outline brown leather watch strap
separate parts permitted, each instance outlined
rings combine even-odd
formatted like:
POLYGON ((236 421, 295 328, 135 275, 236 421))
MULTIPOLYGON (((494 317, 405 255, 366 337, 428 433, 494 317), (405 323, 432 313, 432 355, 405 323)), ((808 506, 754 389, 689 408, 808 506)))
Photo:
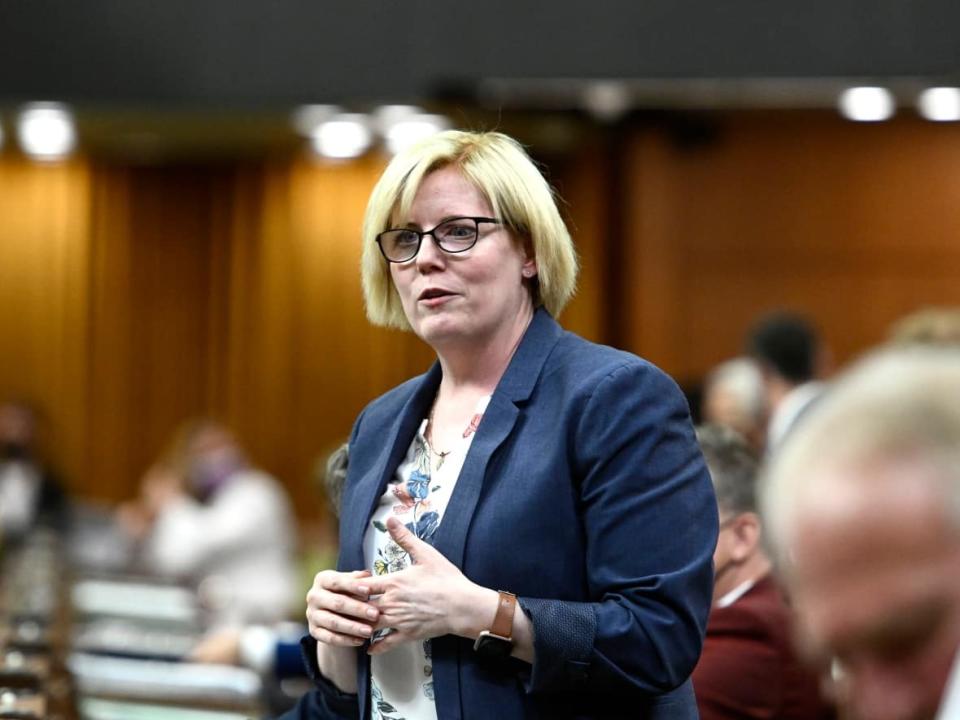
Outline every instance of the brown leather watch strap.
POLYGON ((499 598, 497 610, 494 619, 493 623, 490 629, 490 633, 507 639, 512 639, 513 620, 516 602, 516 596, 506 591, 499 591, 499 598))

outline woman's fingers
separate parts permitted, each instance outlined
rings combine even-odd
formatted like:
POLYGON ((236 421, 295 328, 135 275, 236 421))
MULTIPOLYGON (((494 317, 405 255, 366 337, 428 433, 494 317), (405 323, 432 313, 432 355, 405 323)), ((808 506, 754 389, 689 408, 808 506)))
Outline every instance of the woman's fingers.
POLYGON ((371 636, 373 629, 370 625, 354 621, 348 618, 321 609, 308 609, 307 616, 310 634, 319 641, 334 645, 358 646, 371 636))
POLYGON ((365 571, 354 573, 341 573, 333 571, 324 571, 317 574, 313 585, 306 597, 308 609, 313 608, 325 609, 341 615, 346 615, 370 621, 375 620, 379 614, 377 608, 367 601, 369 596, 369 589, 362 585, 358 585, 357 581, 370 574, 365 571))
POLYGON ((310 634, 321 643, 338 646, 358 646, 367 640, 373 632, 373 625, 379 616, 379 610, 368 602, 368 590, 357 583, 370 575, 366 570, 346 573, 327 570, 316 574, 314 583, 306 597, 307 603, 306 616, 308 621, 310 634))
POLYGON ((307 602, 308 612, 312 609, 327 610, 342 616, 347 616, 368 621, 375 621, 379 615, 379 611, 373 604, 358 600, 351 596, 335 592, 311 590, 307 596, 307 602))

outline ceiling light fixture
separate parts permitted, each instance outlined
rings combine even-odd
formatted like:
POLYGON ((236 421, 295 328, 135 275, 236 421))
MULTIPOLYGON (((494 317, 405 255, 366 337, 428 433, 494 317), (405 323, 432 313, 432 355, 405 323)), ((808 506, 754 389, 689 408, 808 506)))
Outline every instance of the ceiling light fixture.
POLYGON ((311 137, 322 123, 344 112, 343 108, 336 105, 322 104, 301 105, 295 109, 291 117, 291 123, 298 134, 304 137, 311 137))
POLYGON ((65 106, 57 103, 35 103, 25 107, 20 113, 17 124, 17 136, 21 147, 26 154, 38 160, 48 161, 59 160, 66 156, 74 149, 76 142, 76 133, 72 114, 65 106))
POLYGON ((392 124, 384 133, 385 148, 392 154, 396 154, 417 143, 450 127, 450 122, 445 116, 433 114, 417 114, 406 117, 392 124))
POLYGON ((918 112, 927 120, 938 122, 953 122, 960 121, 960 88, 952 87, 932 87, 924 90, 919 96, 917 102, 918 112))
POLYGON ((369 120, 366 115, 355 113, 345 113, 334 116, 322 123, 316 128, 311 137, 314 150, 323 157, 335 159, 347 159, 359 157, 370 147, 373 141, 373 135, 369 125, 369 120))
POLYGON ((882 87, 862 86, 864 87, 852 87, 845 90, 839 98, 839 110, 848 119, 860 122, 878 122, 886 120, 893 116, 895 109, 894 99, 890 91, 882 87))

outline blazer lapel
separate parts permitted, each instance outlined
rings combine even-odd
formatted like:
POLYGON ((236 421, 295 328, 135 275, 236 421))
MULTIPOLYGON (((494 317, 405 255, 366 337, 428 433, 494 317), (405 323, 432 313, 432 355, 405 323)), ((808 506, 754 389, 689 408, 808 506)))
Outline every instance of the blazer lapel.
POLYGON ((559 326, 542 307, 536 313, 505 373, 498 384, 475 435, 435 538, 434 545, 446 557, 458 567, 462 567, 467 531, 481 493, 489 462, 496 451, 509 436, 519 415, 519 406, 530 397, 547 359, 562 332, 559 326))
POLYGON ((357 480, 356 493, 357 502, 365 511, 361 513, 351 513, 349 519, 350 525, 344 532, 344 555, 340 569, 364 569, 363 546, 364 536, 371 516, 389 481, 407 452, 420 423, 427 413, 437 391, 442 374, 439 363, 435 363, 416 386, 393 423, 385 430, 382 450, 367 472, 357 480))
POLYGON ((495 393, 485 411, 482 421, 472 442, 434 540, 434 546, 455 565, 462 567, 466 534, 481 491, 488 463, 496 450, 509 435, 515 424, 519 411, 515 404, 495 393))

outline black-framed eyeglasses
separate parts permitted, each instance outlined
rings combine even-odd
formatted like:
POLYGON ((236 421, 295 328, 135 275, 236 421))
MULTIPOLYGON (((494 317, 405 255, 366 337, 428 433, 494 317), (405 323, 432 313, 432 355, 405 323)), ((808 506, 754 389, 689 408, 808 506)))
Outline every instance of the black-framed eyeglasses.
POLYGON ((409 228, 389 229, 377 235, 376 240, 385 259, 392 263, 402 263, 410 261, 418 254, 424 237, 429 235, 440 249, 451 254, 464 252, 472 248, 479 238, 479 227, 480 223, 502 224, 498 219, 483 217, 455 217, 446 220, 430 230, 420 231, 409 228))

